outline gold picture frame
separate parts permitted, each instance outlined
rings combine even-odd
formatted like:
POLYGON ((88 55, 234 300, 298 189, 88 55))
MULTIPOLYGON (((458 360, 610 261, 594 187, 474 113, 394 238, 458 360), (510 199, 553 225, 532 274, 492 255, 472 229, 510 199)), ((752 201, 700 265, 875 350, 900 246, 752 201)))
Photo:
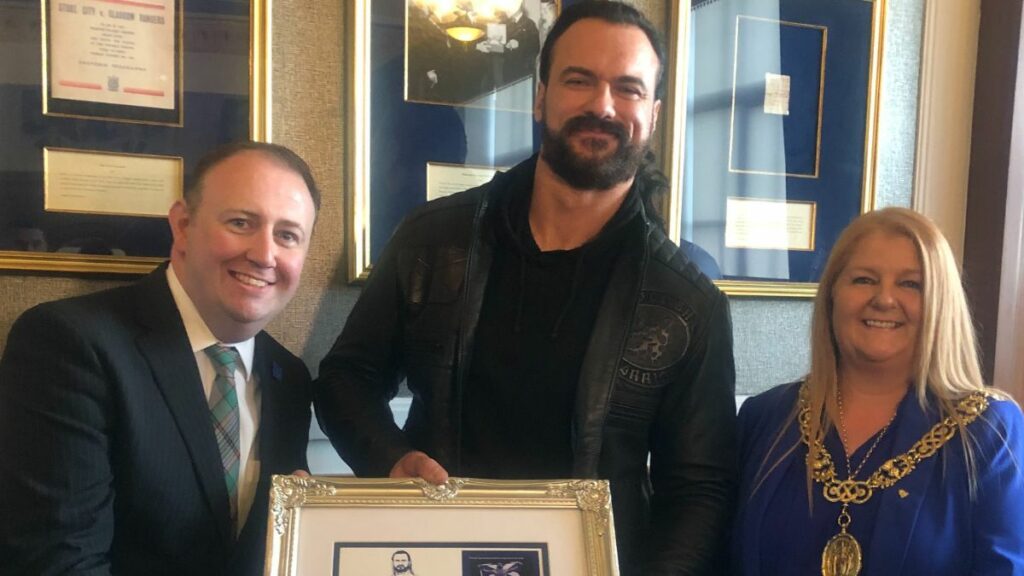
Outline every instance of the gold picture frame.
MULTIPOLYGON (((183 0, 175 0, 167 2, 142 2, 115 4, 104 14, 104 0, 94 0, 76 5, 51 0, 44 0, 40 3, 41 13, 42 47, 42 109, 44 115, 96 120, 179 127, 184 125, 184 44, 183 40, 184 22, 183 0), (116 10, 127 16, 129 25, 152 26, 141 22, 144 17, 159 18, 161 28, 168 25, 171 38, 171 62, 161 77, 171 82, 171 90, 163 91, 159 86, 133 87, 121 86, 118 80, 118 71, 106 68, 119 57, 135 65, 134 57, 150 55, 141 51, 137 53, 130 46, 141 39, 135 30, 130 29, 118 32, 114 23, 124 20, 110 18, 116 10), (87 47, 91 55, 102 51, 111 62, 92 63, 76 73, 88 73, 88 82, 69 82, 88 89, 79 91, 86 94, 92 92, 103 94, 102 77, 107 75, 107 93, 116 94, 126 93, 130 101, 134 92, 136 105, 55 96, 54 91, 66 82, 53 79, 55 59, 75 59, 84 47, 70 41, 57 43, 53 29, 53 8, 55 1, 60 9, 59 15, 66 10, 72 11, 71 21, 65 24, 76 23, 82 28, 73 40, 95 43, 108 34, 114 38, 104 38, 108 45, 87 47), (168 92, 172 108, 148 107, 137 105, 148 96, 165 97, 168 92), (108 16, 106 24, 98 23, 104 16, 108 16), (127 12, 119 11, 118 6, 131 10, 127 12), (92 10, 92 16, 86 16, 85 10, 92 10), (160 89, 154 94, 153 87, 160 89)), ((147 67, 160 64, 152 59, 143 63, 147 67)), ((157 83, 157 73, 153 72, 148 81, 157 83)))
POLYGON ((486 563, 508 567, 517 562, 532 566, 538 575, 586 574, 590 576, 616 576, 618 571, 609 485, 605 480, 506 481, 452 478, 439 487, 418 479, 370 479, 286 476, 274 476, 270 499, 265 576, 295 576, 314 573, 347 576, 352 574, 387 573, 396 557, 403 551, 417 573, 465 574, 468 568, 486 563))
MULTIPOLYGON (((16 211, 21 210, 47 218, 60 214, 74 225, 93 226, 95 220, 107 218, 112 231, 123 227, 120 215, 51 213, 45 210, 43 147, 73 149, 88 153, 145 154, 183 157, 186 168, 195 162, 200 152, 186 153, 181 134, 190 129, 201 131, 200 138, 193 138, 205 148, 234 139, 247 137, 257 141, 267 141, 270 131, 270 67, 269 0, 251 0, 246 8, 230 15, 200 13, 203 30, 187 27, 192 12, 179 10, 179 16, 185 19, 183 51, 192 46, 198 51, 215 53, 226 33, 246 34, 249 42, 238 43, 229 57, 240 65, 219 75, 225 78, 234 74, 240 89, 242 81, 247 88, 247 110, 235 101, 225 112, 239 111, 233 118, 234 126, 248 128, 228 130, 223 115, 221 125, 205 125, 195 113, 188 116, 184 126, 127 123, 112 119, 101 120, 43 114, 39 99, 44 98, 41 78, 35 78, 35 90, 26 80, 18 80, 19 85, 25 85, 21 100, 9 102, 21 108, 23 134, 15 134, 0 150, 29 168, 7 174, 6 195, 0 199, 0 230, 0 241, 12 240, 6 237, 22 230, 38 234, 40 226, 33 223, 23 224, 16 221, 16 211), (127 130, 141 140, 132 140, 126 144, 110 138, 115 130, 127 130), (103 146, 83 144, 82 135, 100 132, 103 146), (163 139, 167 142, 165 149, 158 149, 152 144, 163 139), (220 35, 210 34, 208 27, 223 27, 220 35), (16 144, 23 148, 8 150, 16 144)), ((15 270, 66 273, 143 274, 149 272, 166 259, 166 255, 140 251, 126 255, 94 255, 59 252, 57 243, 51 240, 48 247, 41 248, 0 245, 0 270, 15 270)), ((3 8, 15 28, 10 40, 27 49, 31 42, 38 59, 42 56, 38 47, 42 14, 39 5, 24 6, 17 4, 3 8)), ((148 242, 158 233, 147 228, 143 235, 148 242)), ((25 57, 15 50, 0 58, 25 57)), ((159 219, 146 217, 152 226, 163 226, 159 219)), ((185 69, 183 85, 187 85, 189 71, 185 69)), ((218 66, 230 60, 217 59, 218 66)))
POLYGON ((745 3, 726 0, 695 0, 692 9, 680 7, 675 20, 678 41, 673 41, 672 56, 676 58, 673 108, 682 117, 673 121, 672 160, 668 173, 672 188, 668 208, 669 238, 678 243, 691 242, 708 251, 707 258, 718 263, 761 257, 753 250, 748 254, 729 253, 723 243, 708 238, 725 230, 725 199, 739 196, 740 185, 755 199, 817 202, 814 252, 794 251, 788 256, 777 250, 762 250, 766 263, 776 259, 792 267, 783 273, 764 275, 732 272, 723 265, 715 284, 728 295, 750 297, 812 298, 817 292, 816 276, 836 237, 853 217, 876 208, 876 166, 878 159, 878 127, 887 0, 870 0, 842 5, 866 13, 869 19, 858 33, 865 50, 865 78, 855 106, 864 122, 840 133, 851 135, 843 139, 845 149, 836 150, 836 114, 853 119, 854 115, 828 108, 828 96, 838 92, 826 83, 845 76, 824 73, 824 58, 847 57, 840 50, 824 47, 838 34, 851 34, 853 30, 843 29, 848 20, 839 14, 840 3, 823 2, 806 5, 829 14, 825 24, 765 16, 785 0, 745 3), (739 23, 751 21, 821 31, 821 43, 814 52, 821 57, 816 88, 818 107, 815 116, 813 170, 802 173, 785 170, 735 170, 733 164, 733 139, 736 91, 735 77, 739 23), (716 41, 723 39, 713 31, 731 29, 737 38, 729 41, 733 51, 716 51, 716 41), (822 113, 833 120, 833 148, 825 148, 822 113), (716 76, 710 83, 700 86, 700 66, 691 71, 694 57, 716 76), (702 54, 689 54, 689 48, 700 52, 699 30, 712 42, 702 54), (788 195, 800 187, 819 187, 817 195, 788 195), (702 126, 691 112, 698 109, 713 120, 702 126), (853 174, 837 175, 836 161, 845 163, 853 174), (720 29, 708 22, 709 12, 718 13, 720 29), (700 181, 699 169, 714 171, 714 177, 700 181), (710 65, 706 55, 714 51, 722 60, 710 65), (829 204, 836 198, 842 198, 842 209, 829 204), (836 181, 851 182, 849 189, 837 187, 836 181), (706 137, 708 129, 726 136, 706 137), (826 173, 824 163, 831 162, 826 173))
MULTIPOLYGON (((359 283, 368 277, 377 256, 403 215, 425 200, 426 185, 422 180, 427 162, 435 165, 498 166, 514 164, 532 154, 533 141, 528 152, 521 147, 520 137, 532 136, 532 105, 536 86, 533 79, 517 76, 513 88, 505 88, 519 97, 529 91, 529 103, 516 99, 516 105, 510 105, 497 90, 488 88, 469 101, 451 100, 445 97, 423 98, 410 88, 408 69, 417 67, 405 49, 384 56, 382 46, 401 46, 410 44, 409 15, 415 0, 376 0, 372 2, 346 2, 346 51, 350 56, 346 63, 346 119, 348 123, 345 145, 346 250, 349 282, 359 283), (379 169, 387 181, 384 192, 393 196, 410 195, 392 200, 395 204, 377 212, 373 207, 375 184, 371 172, 379 157, 374 154, 373 134, 390 134, 388 153, 399 149, 390 142, 402 141, 406 155, 379 169), (479 142, 471 146, 474 130, 489 123, 490 133, 506 135, 509 139, 492 148, 507 148, 500 157, 482 159, 472 154, 488 147, 479 142), (450 158, 448 144, 458 140, 456 125, 463 127, 462 144, 468 150, 459 159, 450 158), (378 31, 393 31, 395 36, 386 40, 370 41, 375 22, 379 23, 378 31), (444 145, 415 140, 421 134, 438 134, 444 145), (389 114, 402 119, 391 119, 395 133, 381 128, 389 114), (412 194, 424 193, 423 199, 412 199, 412 194), (401 74, 395 74, 395 65, 401 65, 401 74), (400 79, 392 85, 386 83, 395 77, 400 79), (373 85, 378 85, 379 93, 374 95, 373 85), (504 116, 496 120, 487 115, 504 116)), ((526 0, 533 7, 528 18, 535 21, 540 35, 561 10, 562 0, 526 0)), ((474 53, 473 43, 486 41, 486 35, 470 41, 456 40, 461 36, 453 31, 450 49, 457 54, 474 53)))
MULTIPOLYGON (((372 209, 373 185, 371 174, 374 157, 371 136, 380 128, 379 124, 372 130, 371 125, 377 121, 373 113, 374 105, 381 106, 380 98, 375 98, 371 88, 376 77, 371 61, 375 44, 391 45, 387 42, 372 43, 373 17, 387 11, 387 6, 398 3, 406 7, 411 0, 377 1, 372 14, 370 0, 354 0, 346 4, 346 50, 345 77, 347 89, 345 111, 347 126, 345 136, 345 248, 349 282, 358 283, 368 278, 375 262, 375 255, 389 236, 397 222, 382 223, 372 209)), ((684 136, 683 122, 686 116, 674 113, 678 101, 685 102, 686 71, 676 71, 676 58, 685 56, 685 40, 690 1, 642 0, 634 4, 651 19, 654 26, 665 30, 668 59, 664 80, 666 91, 654 148, 672 182, 682 177, 681 160, 675 160, 678 143, 684 136)), ((424 174, 423 162, 399 163, 380 170, 392 181, 394 189, 413 189, 393 182, 405 172, 424 174)), ((393 142, 408 140, 421 131, 400 122, 401 131, 392 138, 393 142)), ((389 93, 400 94, 408 90, 408 78, 405 74, 389 93)), ((477 161, 454 162, 440 158, 430 158, 432 163, 484 165, 477 161)), ((402 29, 407 21, 395 19, 387 21, 388 28, 402 29)), ((414 98, 409 100, 424 110, 434 106, 414 98)), ((671 206, 678 206, 680 202, 670 199, 666 203, 671 218, 671 206)), ((517 158, 502 158, 500 164, 516 164, 517 158)), ((407 54, 400 53, 403 66, 408 66, 407 54)), ((561 11, 562 0, 553 0, 561 11)), ((401 30, 400 38, 407 38, 407 31, 401 30)), ((506 109, 488 112, 509 113, 506 109)), ((481 110, 475 105, 466 108, 481 110)), ((673 232, 677 242, 679 233, 673 232)))
POLYGON ((828 41, 828 27, 824 26, 743 15, 739 15, 735 21, 733 64, 733 76, 730 112, 728 167, 729 172, 800 178, 819 178, 820 167, 823 100, 825 87, 826 62, 828 41), (737 78, 740 51, 741 25, 742 21, 771 23, 775 25, 821 31, 819 74, 813 169, 810 173, 748 169, 735 167, 734 144, 736 138, 737 78))

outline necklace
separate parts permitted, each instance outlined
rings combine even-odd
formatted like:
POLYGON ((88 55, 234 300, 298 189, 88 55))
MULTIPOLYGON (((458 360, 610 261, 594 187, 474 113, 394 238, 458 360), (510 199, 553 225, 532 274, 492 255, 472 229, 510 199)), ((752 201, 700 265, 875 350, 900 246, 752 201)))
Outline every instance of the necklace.
MULTIPOLYGON (((954 407, 955 415, 948 416, 937 423, 905 452, 886 461, 865 480, 854 480, 890 424, 881 431, 855 472, 850 470, 850 464, 847 459, 847 480, 841 480, 836 477, 836 469, 831 456, 825 447, 820 434, 813 441, 810 436, 810 415, 806 385, 800 391, 798 420, 802 440, 809 448, 813 443, 817 453, 813 459, 808 452, 807 464, 815 481, 823 485, 823 496, 830 502, 839 502, 843 504, 838 521, 841 531, 827 543, 822 555, 822 576, 856 576, 860 572, 862 557, 860 544, 847 531, 851 518, 849 511, 849 504, 863 504, 871 498, 875 491, 890 487, 915 470, 917 464, 933 455, 954 436, 958 428, 958 422, 966 427, 988 408, 987 393, 978 391, 965 397, 954 407)), ((840 415, 840 427, 845 426, 840 415)))
MULTIPOLYGON (((828 576, 856 576, 860 571, 862 564, 862 551, 859 543, 847 530, 852 520, 849 510, 849 502, 844 500, 837 522, 841 530, 827 542, 822 555, 822 574, 828 576)), ((895 419, 896 410, 877 435, 855 470, 851 470, 851 453, 846 454, 845 463, 848 483, 853 483, 895 419)), ((850 445, 845 424, 845 416, 841 392, 836 388, 840 439, 845 451, 850 445)))

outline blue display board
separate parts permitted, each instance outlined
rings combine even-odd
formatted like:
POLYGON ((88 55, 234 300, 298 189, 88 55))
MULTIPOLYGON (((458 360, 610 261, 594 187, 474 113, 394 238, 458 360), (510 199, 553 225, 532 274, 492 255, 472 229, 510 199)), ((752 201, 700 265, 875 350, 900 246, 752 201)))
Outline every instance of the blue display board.
POLYGON ((694 3, 692 9, 686 124, 686 157, 680 203, 681 238, 702 247, 714 261, 722 286, 729 292, 754 295, 811 295, 838 233, 855 217, 873 206, 873 183, 875 102, 873 96, 880 53, 874 26, 885 9, 882 0, 714 0, 694 3))
MULTIPOLYGON (((61 115, 44 114, 41 80, 45 69, 39 42, 44 41, 40 2, 33 0, 12 0, 0 6, 0 19, 6 24, 3 42, 7 51, 0 55, 0 123, 4 128, 0 143, 0 267, 45 270, 143 273, 168 256, 172 239, 166 218, 50 211, 44 208, 44 147, 106 153, 181 157, 187 175, 203 153, 220 144, 249 138, 253 110, 250 90, 251 10, 261 11, 262 3, 233 0, 175 3, 181 9, 178 45, 182 51, 183 95, 174 112, 181 120, 181 126, 150 122, 146 116, 131 113, 90 116, 88 107, 62 109, 61 115)), ((133 4, 119 4, 123 13, 133 14, 133 4)))
POLYGON ((520 14, 478 14, 457 3, 449 6, 403 0, 375 0, 352 11, 355 28, 353 53, 364 60, 352 63, 352 114, 365 120, 365 129, 354 128, 348 147, 370 151, 364 160, 351 163, 349 222, 350 280, 364 279, 399 223, 409 212, 426 201, 488 180, 495 170, 504 170, 533 155, 540 147, 540 134, 532 113, 536 87, 536 67, 540 46, 564 2, 557 0, 524 0, 520 14))

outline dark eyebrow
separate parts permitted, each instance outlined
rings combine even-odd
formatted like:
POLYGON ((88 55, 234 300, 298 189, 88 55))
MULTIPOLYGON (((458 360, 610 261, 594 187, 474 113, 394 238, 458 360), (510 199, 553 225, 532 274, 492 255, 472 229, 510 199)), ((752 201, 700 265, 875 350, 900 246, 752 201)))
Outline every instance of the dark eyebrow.
POLYGON ((259 219, 260 215, 255 212, 243 209, 232 208, 228 208, 224 210, 223 209, 222 214, 226 216, 231 217, 243 216, 249 218, 259 219))
POLYGON ((564 68, 559 75, 560 78, 564 78, 569 75, 573 74, 577 74, 585 76, 589 78, 595 78, 596 74, 592 71, 586 68, 577 66, 569 66, 564 68))
MULTIPOLYGON (((589 78, 596 78, 596 74, 592 71, 586 68, 577 66, 567 66, 559 75, 560 78, 564 78, 569 75, 573 74, 577 74, 585 76, 589 78)), ((614 82, 618 84, 628 84, 635 85, 646 91, 647 87, 643 79, 639 77, 630 75, 623 75, 615 78, 614 82)))
POLYGON ((620 83, 633 84, 637 85, 642 88, 646 90, 646 86, 643 79, 635 76, 628 75, 624 75, 616 78, 616 82, 620 83))

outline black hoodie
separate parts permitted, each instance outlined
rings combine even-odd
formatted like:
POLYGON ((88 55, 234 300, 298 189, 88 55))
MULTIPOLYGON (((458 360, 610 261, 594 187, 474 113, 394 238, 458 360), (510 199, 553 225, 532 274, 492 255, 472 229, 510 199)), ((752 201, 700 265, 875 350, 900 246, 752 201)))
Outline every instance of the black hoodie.
POLYGON ((532 235, 528 219, 532 188, 533 171, 522 171, 519 181, 510 182, 504 195, 496 199, 488 217, 495 250, 477 330, 470 371, 463 398, 462 475, 492 478, 570 478, 573 460, 571 423, 580 369, 597 312, 616 258, 630 227, 644 225, 640 216, 640 200, 634 186, 620 208, 595 239, 575 249, 541 252, 532 235))

